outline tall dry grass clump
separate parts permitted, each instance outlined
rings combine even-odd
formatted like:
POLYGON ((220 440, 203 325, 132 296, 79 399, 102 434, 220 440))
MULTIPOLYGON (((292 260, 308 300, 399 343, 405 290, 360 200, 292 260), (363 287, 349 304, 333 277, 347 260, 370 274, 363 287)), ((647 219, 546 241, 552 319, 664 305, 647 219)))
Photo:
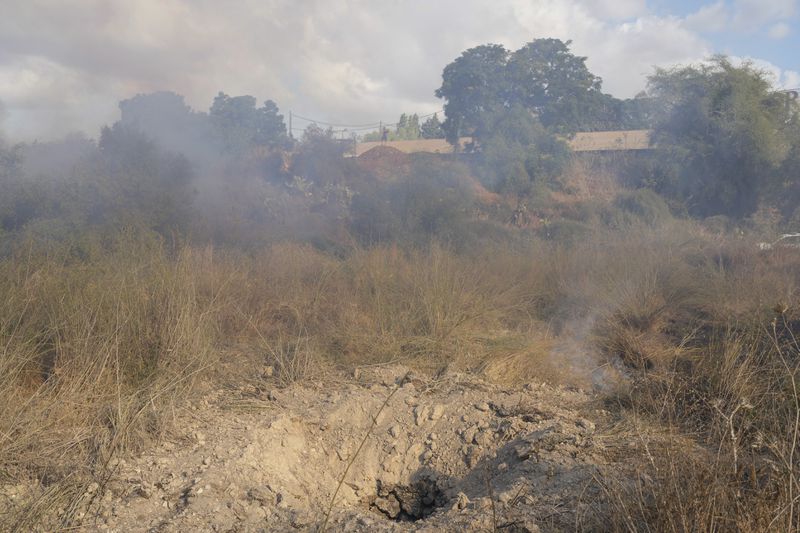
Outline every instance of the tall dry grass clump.
POLYGON ((633 424, 644 460, 625 459, 631 467, 622 469, 607 469, 597 480, 604 493, 597 510, 595 527, 617 531, 795 531, 799 529, 800 469, 796 461, 800 439, 800 398, 797 384, 800 349, 787 321, 779 320, 774 326, 727 332, 713 341, 699 353, 691 370, 674 368, 654 373, 636 383, 626 398, 628 409, 625 420, 633 424))
POLYGON ((266 358, 282 368, 298 340, 319 359, 342 365, 361 365, 394 361, 429 369, 456 362, 466 368, 478 366, 497 349, 497 338, 519 340, 530 335, 532 323, 538 319, 530 313, 531 301, 537 299, 545 280, 527 254, 494 254, 487 251, 470 257, 457 254, 436 243, 422 249, 405 249, 394 246, 378 246, 366 249, 354 248, 344 257, 334 257, 302 244, 283 243, 272 246, 252 255, 219 252, 215 259, 215 271, 226 272, 228 281, 219 292, 221 337, 226 342, 248 345, 261 344, 261 352, 273 354, 266 358))
POLYGON ((640 294, 607 319, 598 334, 599 348, 628 362, 632 369, 629 382, 608 398, 624 425, 629 425, 641 448, 640 460, 624 459, 630 468, 608 469, 597 480, 604 496, 597 505, 594 527, 618 531, 794 531, 800 528, 798 513, 800 470, 796 462, 800 431, 800 400, 797 381, 800 368, 800 347, 796 337, 800 324, 797 313, 800 255, 794 249, 763 253, 752 243, 732 241, 699 253, 680 254, 688 269, 671 265, 659 283, 643 283, 635 292, 640 294))
MULTIPOLYGON (((183 251, 171 257, 159 242, 139 236, 123 235, 99 248, 81 250, 82 259, 76 248, 42 249, 32 245, 18 249, 14 256, 0 261, 0 291, 4 304, 0 309, 0 475, 7 480, 28 476, 39 478, 45 490, 68 480, 83 482, 101 475, 110 458, 117 453, 137 450, 160 435, 173 408, 192 390, 203 371, 214 363, 211 336, 212 303, 201 299, 194 281, 192 257, 183 251)), ((57 490, 46 490, 43 495, 60 496, 57 490)), ((71 518, 61 510, 64 524, 71 518)), ((9 518, 32 520, 28 515, 9 518)), ((37 504, 46 511, 46 501, 37 504)))

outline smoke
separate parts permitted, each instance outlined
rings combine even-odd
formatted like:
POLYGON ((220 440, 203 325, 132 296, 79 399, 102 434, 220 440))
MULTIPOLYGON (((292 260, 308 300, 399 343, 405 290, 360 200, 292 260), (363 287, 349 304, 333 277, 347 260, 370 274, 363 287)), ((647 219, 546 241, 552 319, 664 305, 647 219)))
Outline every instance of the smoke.
POLYGON ((8 113, 5 104, 0 99, 0 140, 2 140, 4 136, 4 124, 7 118, 8 113))
POLYGON ((96 144, 81 133, 75 133, 66 136, 61 140, 44 143, 37 143, 25 145, 23 149, 22 165, 23 175, 29 178, 45 178, 62 180, 71 177, 72 172, 83 162, 89 159, 96 150, 96 144))
POLYGON ((76 128, 93 135, 101 124, 114 122, 119 116, 116 102, 135 94, 169 90, 185 95, 190 106, 201 110, 219 90, 276 100, 281 108, 330 122, 359 123, 390 119, 404 112, 436 112, 442 104, 432 96, 439 83, 442 67, 468 47, 495 41, 515 50, 535 37, 572 39, 575 53, 590 56, 589 67, 607 81, 606 88, 617 96, 631 96, 642 89, 652 65, 698 60, 711 49, 698 31, 687 28, 684 18, 653 15, 641 0, 618 2, 590 0, 505 0, 491 4, 478 0, 445 0, 438 2, 304 1, 302 8, 286 0, 228 2, 223 10, 216 2, 176 0, 110 4, 85 0, 56 5, 39 1, 6 3, 0 23, 0 96, 9 105, 13 135, 25 138, 57 138, 76 128))

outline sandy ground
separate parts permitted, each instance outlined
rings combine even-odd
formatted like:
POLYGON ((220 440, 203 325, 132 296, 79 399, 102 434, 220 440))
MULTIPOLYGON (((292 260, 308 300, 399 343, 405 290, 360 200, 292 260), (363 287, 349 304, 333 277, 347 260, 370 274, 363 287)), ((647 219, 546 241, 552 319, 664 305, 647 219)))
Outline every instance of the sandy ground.
POLYGON ((89 486, 82 529, 89 531, 393 531, 571 531, 582 528, 596 485, 591 482, 607 459, 595 425, 604 418, 583 391, 533 383, 515 389, 501 388, 466 374, 445 373, 437 378, 424 378, 398 366, 363 371, 351 379, 279 389, 267 381, 260 385, 217 391, 180 414, 179 432, 141 457, 113 461, 114 473, 106 484, 89 486))

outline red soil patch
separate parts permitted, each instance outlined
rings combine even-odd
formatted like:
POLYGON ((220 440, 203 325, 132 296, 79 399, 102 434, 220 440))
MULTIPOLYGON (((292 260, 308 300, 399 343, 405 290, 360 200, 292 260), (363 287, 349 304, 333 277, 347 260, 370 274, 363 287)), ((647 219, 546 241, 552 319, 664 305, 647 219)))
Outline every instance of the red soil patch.
POLYGON ((360 155, 357 160, 360 166, 373 173, 379 178, 387 180, 394 179, 407 174, 410 169, 412 156, 395 148, 384 146, 378 146, 360 155))

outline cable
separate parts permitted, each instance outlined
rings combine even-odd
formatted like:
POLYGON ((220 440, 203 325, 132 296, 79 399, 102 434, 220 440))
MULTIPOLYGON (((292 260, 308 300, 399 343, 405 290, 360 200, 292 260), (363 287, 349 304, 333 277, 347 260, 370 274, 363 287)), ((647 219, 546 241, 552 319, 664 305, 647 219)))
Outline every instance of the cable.
MULTIPOLYGON (((304 116, 292 113, 292 119, 296 118, 307 121, 311 123, 337 128, 342 128, 349 131, 355 131, 379 128, 382 124, 384 127, 397 126, 399 122, 390 123, 382 121, 365 124, 359 124, 355 125, 351 124, 341 124, 312 119, 304 116)), ((443 108, 439 110, 425 115, 417 115, 418 120, 430 117, 444 111, 443 108)), ((410 117, 414 115, 407 115, 410 117)))
POLYGON ((292 118, 298 118, 313 123, 334 127, 351 128, 361 128, 366 127, 379 126, 380 123, 378 122, 368 124, 354 125, 332 123, 318 120, 312 119, 299 115, 292 113, 292 118))

